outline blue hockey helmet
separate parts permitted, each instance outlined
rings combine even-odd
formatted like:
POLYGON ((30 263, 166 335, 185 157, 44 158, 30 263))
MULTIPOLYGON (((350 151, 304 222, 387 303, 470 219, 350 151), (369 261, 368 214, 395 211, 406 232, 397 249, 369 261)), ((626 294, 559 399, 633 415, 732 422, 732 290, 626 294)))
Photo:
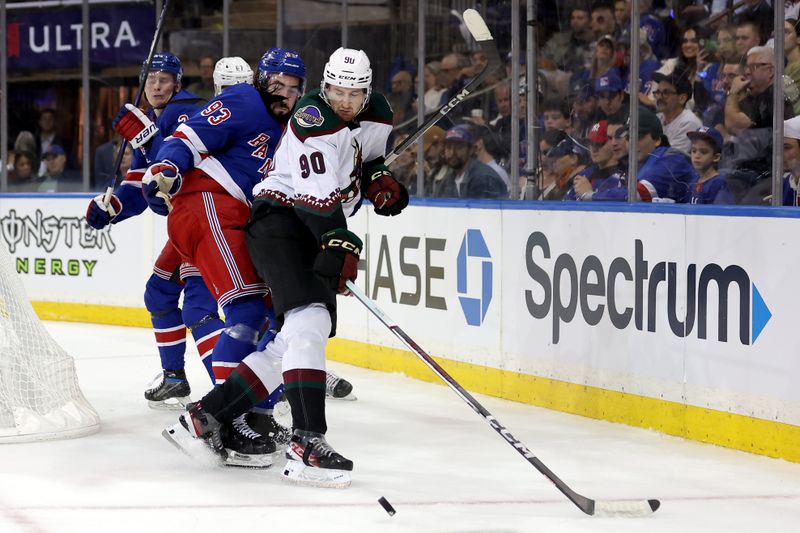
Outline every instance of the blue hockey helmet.
POLYGON ((293 76, 299 78, 301 82, 300 87, 301 94, 304 92, 306 79, 306 67, 299 54, 295 51, 282 48, 270 48, 261 58, 257 66, 256 86, 262 91, 266 91, 269 77, 274 74, 283 74, 293 76))
MULTIPOLYGON (((182 76, 182 66, 178 57, 171 53, 167 52, 153 54, 148 73, 149 72, 157 72, 161 71, 170 73, 174 75, 177 83, 180 83, 182 76)), ((142 67, 143 75, 147 65, 146 60, 142 67)))

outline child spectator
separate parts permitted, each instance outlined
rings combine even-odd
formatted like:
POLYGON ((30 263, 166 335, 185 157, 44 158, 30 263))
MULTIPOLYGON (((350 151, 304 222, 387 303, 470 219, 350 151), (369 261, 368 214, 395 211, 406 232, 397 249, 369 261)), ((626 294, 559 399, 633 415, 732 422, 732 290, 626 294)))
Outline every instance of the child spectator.
POLYGON ((556 129, 568 132, 568 134, 571 130, 570 113, 566 101, 562 100, 549 100, 544 103, 542 108, 543 114, 543 120, 545 129, 556 129))
POLYGON ((585 169, 588 156, 586 149, 570 137, 567 137, 547 152, 547 158, 551 160, 554 180, 542 194, 542 200, 563 200, 571 187, 574 177, 585 169))
POLYGON ((697 173, 697 178, 690 183, 690 204, 734 204, 733 196, 727 185, 725 178, 717 172, 717 165, 720 160, 723 141, 721 134, 715 128, 701 127, 695 131, 687 132, 686 136, 691 140, 691 163, 697 173))

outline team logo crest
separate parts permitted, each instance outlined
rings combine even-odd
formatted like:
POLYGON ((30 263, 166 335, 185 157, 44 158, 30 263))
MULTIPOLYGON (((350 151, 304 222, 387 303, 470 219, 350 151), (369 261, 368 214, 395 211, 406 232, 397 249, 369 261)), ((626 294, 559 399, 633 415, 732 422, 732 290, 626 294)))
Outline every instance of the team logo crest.
POLYGON ((316 106, 310 105, 302 108, 297 111, 294 116, 299 124, 304 127, 312 127, 321 126, 324 122, 321 112, 316 106))

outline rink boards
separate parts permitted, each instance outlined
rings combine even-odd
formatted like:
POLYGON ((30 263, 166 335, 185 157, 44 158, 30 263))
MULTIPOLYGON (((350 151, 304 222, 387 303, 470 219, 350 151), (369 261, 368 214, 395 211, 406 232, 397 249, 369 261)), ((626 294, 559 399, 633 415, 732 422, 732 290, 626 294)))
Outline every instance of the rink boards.
MULTIPOLYGON (((800 223, 794 210, 660 206, 621 206, 622 211, 602 206, 504 203, 476 204, 432 200, 416 202, 399 217, 377 217, 367 207, 352 220, 351 228, 365 239, 358 283, 408 334, 470 390, 800 462, 800 348, 796 339, 800 291, 795 272, 800 254, 800 223)), ((0 231, 41 317, 146 326, 150 322, 141 302, 144 284, 165 238, 164 220, 148 214, 98 233, 84 224, 87 196, 33 198, 0 196, 0 231)), ((339 337, 329 346, 330 358, 385 371, 400 371, 422 379, 437 379, 354 299, 340 298, 339 337)))

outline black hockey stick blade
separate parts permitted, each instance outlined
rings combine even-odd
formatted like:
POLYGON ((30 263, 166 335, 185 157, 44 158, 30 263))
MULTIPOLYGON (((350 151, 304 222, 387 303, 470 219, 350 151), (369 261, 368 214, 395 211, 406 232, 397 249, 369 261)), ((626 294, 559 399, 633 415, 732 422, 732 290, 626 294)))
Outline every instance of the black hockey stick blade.
POLYGON ((519 440, 510 433, 506 428, 409 336, 395 323, 349 279, 345 284, 349 290, 367 309, 413 352, 446 384, 477 413, 510 445, 553 484, 563 494, 584 513, 593 516, 638 517, 649 516, 660 507, 660 502, 654 499, 646 500, 593 500, 575 492, 540 460, 519 440))
POLYGON ((475 9, 466 9, 462 18, 481 51, 487 56, 487 66, 461 90, 435 112, 431 114, 427 120, 412 133, 386 157, 384 163, 388 166, 404 151, 417 141, 428 130, 445 116, 480 86, 490 74, 494 73, 502 65, 502 61, 491 33, 480 14, 475 9))

